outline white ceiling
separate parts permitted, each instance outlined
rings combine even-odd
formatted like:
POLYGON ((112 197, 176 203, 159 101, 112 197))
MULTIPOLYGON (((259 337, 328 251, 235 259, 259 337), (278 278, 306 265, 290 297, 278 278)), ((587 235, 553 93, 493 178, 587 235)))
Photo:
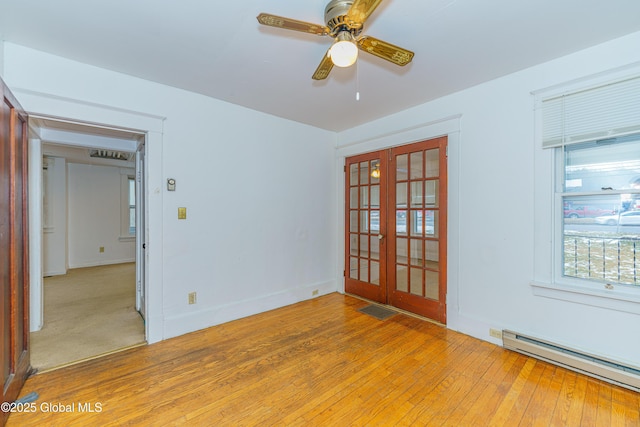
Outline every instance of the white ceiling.
POLYGON ((640 0, 384 0, 365 24, 364 33, 414 51, 414 61, 405 67, 398 67, 366 54, 361 55, 357 66, 346 69, 334 68, 327 81, 312 81, 311 76, 331 43, 330 38, 260 26, 255 17, 262 11, 322 25, 327 0, 231 1, 191 0, 0 0, 0 34, 8 41, 86 63, 191 91, 329 130, 340 131, 557 57, 640 30, 640 0))

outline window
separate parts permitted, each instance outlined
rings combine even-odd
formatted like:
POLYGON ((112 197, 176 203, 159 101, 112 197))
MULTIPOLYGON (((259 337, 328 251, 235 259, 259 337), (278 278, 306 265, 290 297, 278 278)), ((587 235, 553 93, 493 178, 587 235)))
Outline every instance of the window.
POLYGON ((640 314, 640 67, 628 67, 536 92, 536 123, 538 147, 535 151, 535 235, 533 292, 537 295, 640 314))
POLYGON ((640 286, 640 134, 567 145, 557 149, 558 172, 562 175, 556 181, 556 205, 563 215, 561 246, 561 273, 563 277, 583 279, 600 283, 640 286))
POLYGON ((54 199, 53 194, 53 190, 54 176, 53 171, 55 164, 55 158, 44 156, 42 160, 42 220, 43 232, 48 233, 53 232, 54 219, 53 218, 53 203, 54 199))
POLYGON ((128 177, 128 195, 129 207, 128 211, 129 215, 128 214, 129 220, 129 235, 135 235, 136 227, 136 202, 135 185, 135 181, 134 177, 128 177))
POLYGON ((127 241, 135 239, 136 231, 136 184, 134 175, 135 171, 123 168, 120 172, 121 174, 121 201, 120 205, 121 209, 121 220, 120 241, 127 241))

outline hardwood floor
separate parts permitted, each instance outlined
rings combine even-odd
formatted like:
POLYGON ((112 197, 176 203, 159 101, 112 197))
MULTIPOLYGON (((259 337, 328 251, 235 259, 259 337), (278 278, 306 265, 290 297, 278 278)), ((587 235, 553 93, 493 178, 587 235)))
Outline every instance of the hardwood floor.
POLYGON ((399 314, 382 321, 356 311, 367 303, 348 296, 333 294, 214 327, 152 345, 141 347, 32 377, 26 383, 21 395, 36 391, 40 396, 33 406, 34 412, 12 413, 7 426, 56 425, 64 426, 107 425, 206 425, 227 426, 250 425, 303 425, 334 426, 354 425, 549 426, 640 426, 640 394, 545 363, 404 314, 399 314))

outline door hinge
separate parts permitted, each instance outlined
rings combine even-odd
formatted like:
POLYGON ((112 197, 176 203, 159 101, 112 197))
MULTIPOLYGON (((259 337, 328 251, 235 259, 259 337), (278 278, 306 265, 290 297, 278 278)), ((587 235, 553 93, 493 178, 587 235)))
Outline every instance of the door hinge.
POLYGON ((448 157, 448 151, 449 147, 448 144, 445 148, 445 156, 448 157))
POLYGON ((343 168, 343 172, 346 173, 346 165, 344 165, 343 168))
POLYGON ((346 270, 343 270, 343 277, 346 277, 346 270))

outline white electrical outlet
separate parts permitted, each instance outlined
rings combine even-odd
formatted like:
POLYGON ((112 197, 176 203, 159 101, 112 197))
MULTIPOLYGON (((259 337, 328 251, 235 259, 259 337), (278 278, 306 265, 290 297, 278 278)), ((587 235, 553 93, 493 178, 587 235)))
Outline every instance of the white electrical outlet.
POLYGON ((502 331, 498 329, 496 329, 490 328, 489 332, 490 336, 495 338, 502 339, 502 331))

